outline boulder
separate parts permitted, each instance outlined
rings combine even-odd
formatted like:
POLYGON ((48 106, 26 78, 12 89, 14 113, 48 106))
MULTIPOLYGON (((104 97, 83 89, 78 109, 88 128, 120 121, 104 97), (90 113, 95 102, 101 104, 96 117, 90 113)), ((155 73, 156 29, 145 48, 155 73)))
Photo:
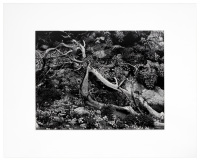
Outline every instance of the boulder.
POLYGON ((79 115, 86 115, 90 113, 88 111, 83 108, 85 107, 79 107, 75 109, 74 108, 74 112, 79 115))
POLYGON ((104 51, 105 50, 100 50, 95 52, 94 51, 94 56, 98 57, 99 58, 104 58, 106 55, 104 51))
POLYGON ((153 90, 148 90, 146 89, 142 90, 142 96, 152 108, 158 112, 164 112, 164 91, 159 87, 155 87, 155 89, 153 90))

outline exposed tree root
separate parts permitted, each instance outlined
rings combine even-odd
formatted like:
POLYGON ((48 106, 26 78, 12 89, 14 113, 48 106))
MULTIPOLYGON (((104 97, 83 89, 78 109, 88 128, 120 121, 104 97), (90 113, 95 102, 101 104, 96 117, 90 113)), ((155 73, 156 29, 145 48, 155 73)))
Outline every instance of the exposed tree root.
MULTIPOLYGON (((86 57, 85 50, 85 42, 83 41, 84 42, 84 46, 83 46, 79 43, 77 41, 73 40, 74 44, 73 45, 69 45, 64 43, 60 43, 59 45, 54 48, 49 48, 43 52, 45 53, 41 55, 41 53, 37 50, 36 49, 37 55, 38 53, 41 58, 46 58, 46 56, 47 56, 49 52, 54 51, 56 51, 61 54, 60 56, 65 56, 72 52, 75 54, 76 54, 77 50, 80 49, 82 53, 82 57, 84 58, 86 57), (68 51, 68 52, 64 54, 57 48, 61 48, 59 47, 63 47, 71 49, 71 50, 68 51)), ((54 56, 57 57, 58 57, 58 56, 54 56)))
MULTIPOLYGON (((102 83, 108 87, 128 95, 129 96, 131 96, 131 92, 124 89, 120 87, 116 84, 113 84, 104 78, 98 71, 91 67, 89 67, 89 72, 93 73, 102 83)), ((160 118, 159 119, 163 117, 164 117, 164 113, 159 113, 156 111, 150 106, 148 104, 144 99, 145 98, 141 98, 143 97, 133 92, 134 99, 135 98, 137 98, 142 106, 148 110, 150 114, 156 118, 160 118)))
MULTIPOLYGON (((44 52, 37 50, 36 51, 36 56, 38 59, 42 59, 44 61, 45 59, 49 59, 47 57, 49 53, 49 52, 54 51, 58 52, 59 54, 60 55, 52 56, 51 54, 50 58, 64 57, 66 56, 73 62, 77 63, 81 63, 85 62, 81 60, 77 60, 75 57, 75 53, 76 54, 78 49, 80 49, 82 53, 82 57, 84 60, 86 56, 85 51, 85 44, 84 40, 83 43, 84 45, 82 45, 78 42, 75 40, 71 41, 75 44, 69 45, 64 43, 60 43, 59 45, 54 48, 50 48, 44 51, 44 52), (57 48, 59 48, 62 47, 68 48, 71 50, 67 51, 69 52, 63 53, 57 48), (72 53, 73 56, 71 57, 67 54, 72 53)), ((43 68, 39 69, 42 70, 42 69, 43 68)))
MULTIPOLYGON (((91 67, 90 68, 90 63, 87 68, 86 73, 81 86, 81 93, 83 96, 83 97, 87 99, 86 102, 89 105, 94 107, 98 109, 101 109, 107 105, 108 104, 101 103, 94 100, 92 98, 89 94, 88 79, 89 72, 93 73, 102 83, 108 87, 112 88, 113 89, 128 95, 134 97, 138 99, 141 105, 147 109, 152 116, 161 119, 159 118, 163 117, 163 113, 159 113, 152 109, 148 104, 141 96, 134 94, 134 92, 132 92, 132 93, 118 86, 118 83, 114 84, 113 84, 104 78, 98 71, 91 67)), ((132 114, 134 114, 138 115, 138 113, 137 112, 133 110, 131 106, 127 106, 123 107, 110 104, 109 105, 110 107, 115 109, 118 110, 124 110, 132 114)), ((164 127, 164 123, 154 122, 155 127, 164 127)))
MULTIPOLYGON (((108 105, 108 104, 98 102, 92 99, 92 98, 90 95, 86 98, 89 100, 85 102, 89 104, 87 105, 90 105, 96 108, 97 109, 101 109, 106 106, 108 105)), ((125 111, 132 114, 139 114, 137 112, 133 110, 131 106, 119 106, 111 104, 109 104, 109 105, 110 107, 120 111, 125 111)))

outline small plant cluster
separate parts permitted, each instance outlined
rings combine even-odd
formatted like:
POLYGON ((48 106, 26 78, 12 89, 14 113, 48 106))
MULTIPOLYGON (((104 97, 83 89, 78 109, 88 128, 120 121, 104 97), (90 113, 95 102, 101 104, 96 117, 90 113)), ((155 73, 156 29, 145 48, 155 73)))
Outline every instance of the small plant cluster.
POLYGON ((158 78, 161 77, 159 78, 164 78, 164 64, 159 64, 157 63, 156 65, 152 65, 152 66, 148 64, 150 66, 145 67, 144 65, 143 68, 139 69, 136 76, 138 82, 142 84, 148 89, 154 89, 155 86, 159 84, 157 84, 158 82, 158 78))
POLYGON ((157 77, 158 77, 156 70, 152 68, 149 69, 147 68, 140 70, 137 75, 137 79, 139 83, 140 82, 141 84, 146 85, 144 86, 148 89, 154 89, 155 85, 157 81, 157 77))
POLYGON ((119 43, 123 41, 125 35, 124 34, 122 31, 116 31, 114 35, 118 41, 119 43))
POLYGON ((72 129, 76 130, 83 129, 105 129, 109 130, 113 129, 150 129, 154 128, 152 118, 145 115, 131 115, 133 114, 128 115, 124 118, 116 117, 114 114, 115 112, 116 111, 109 107, 109 105, 105 107, 101 110, 96 110, 92 108, 86 106, 82 113, 77 113, 76 109, 81 108, 81 107, 74 105, 70 103, 63 103, 67 101, 62 101, 55 101, 55 102, 50 108, 41 110, 42 109, 37 109, 36 112, 36 121, 38 125, 38 129, 72 129), (90 110, 86 110, 87 107, 90 110))

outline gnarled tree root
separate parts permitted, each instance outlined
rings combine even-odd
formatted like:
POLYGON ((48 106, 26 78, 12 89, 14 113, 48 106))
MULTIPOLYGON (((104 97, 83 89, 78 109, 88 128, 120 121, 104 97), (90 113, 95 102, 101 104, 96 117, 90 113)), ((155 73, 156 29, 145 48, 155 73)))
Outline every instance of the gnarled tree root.
MULTIPOLYGON (((131 92, 128 91, 118 86, 118 83, 114 84, 113 84, 104 78, 98 71, 91 67, 90 68, 90 63, 87 68, 86 73, 81 86, 81 93, 86 100, 88 100, 85 102, 89 105, 94 107, 98 109, 101 109, 106 106, 106 104, 98 102, 92 99, 92 98, 89 94, 88 78, 89 72, 93 73, 103 84, 113 89, 128 95, 131 96, 131 93, 131 92)), ((135 96, 134 97, 138 98, 139 101, 141 105, 147 109, 151 115, 155 117, 160 119, 164 115, 161 113, 159 113, 152 109, 148 104, 141 96, 137 96, 137 95, 132 93, 135 96)), ((131 106, 127 106, 123 107, 110 104, 109 105, 110 107, 116 109, 116 110, 120 110, 125 111, 132 114, 139 115, 136 111, 133 110, 131 106)), ((155 123, 154 121, 154 126, 158 128, 162 128, 164 127, 164 123, 161 123, 156 121, 155 123)))
MULTIPOLYGON (((89 69, 89 72, 93 73, 102 83, 108 87, 123 93, 129 96, 131 96, 131 92, 124 89, 120 87, 116 84, 113 84, 104 78, 98 71, 91 67, 87 68, 89 69)), ((140 95, 136 94, 134 92, 132 93, 134 97, 138 99, 141 105, 148 110, 150 114, 156 118, 157 118, 161 119, 160 118, 164 117, 164 113, 162 112, 163 113, 159 113, 156 111, 150 106, 148 104, 140 95)))

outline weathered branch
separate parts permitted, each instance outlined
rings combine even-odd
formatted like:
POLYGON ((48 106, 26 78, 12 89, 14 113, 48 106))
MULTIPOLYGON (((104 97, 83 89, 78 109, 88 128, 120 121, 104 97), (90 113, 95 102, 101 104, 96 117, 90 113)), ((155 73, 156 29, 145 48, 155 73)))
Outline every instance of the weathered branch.
MULTIPOLYGON (((36 50, 37 54, 42 58, 45 58, 48 54, 50 51, 56 51, 60 53, 61 55, 59 56, 66 56, 68 53, 73 52, 73 54, 76 54, 78 48, 79 49, 81 50, 83 59, 86 57, 85 50, 85 44, 84 40, 83 43, 84 45, 82 45, 75 40, 71 41, 75 43, 75 45, 68 45, 64 43, 61 43, 54 48, 50 48, 44 51, 44 55, 42 56, 40 52, 36 50), (63 54, 60 50, 57 49, 61 47, 70 48, 71 50, 70 49, 67 53, 63 54)), ((79 61, 74 58, 73 61, 75 61, 81 63, 84 61, 79 61)))
MULTIPOLYGON (((43 52, 36 50, 36 58, 41 59, 44 61, 46 61, 44 60, 49 58, 47 56, 49 52, 54 51, 58 52, 59 54, 60 55, 52 56, 51 54, 50 58, 54 58, 68 56, 69 59, 74 62, 78 63, 82 63, 85 61, 77 60, 74 55, 77 53, 77 49, 80 49, 82 51, 82 55, 83 59, 86 57, 85 50, 85 43, 83 40, 83 46, 75 40, 72 41, 76 44, 74 45, 68 45, 64 43, 60 43, 59 45, 54 48, 50 48, 46 50, 43 52), (61 48, 60 47, 70 48, 71 50, 67 51, 69 52, 63 53, 57 48, 61 48), (71 57, 67 55, 70 53, 72 53, 73 56, 71 57)), ((43 62, 43 64, 43 68, 45 65, 43 62)), ((42 68, 40 69, 41 71, 42 69, 42 68)))
MULTIPOLYGON (((99 73, 93 68, 90 67, 90 65, 88 65, 85 76, 82 83, 81 88, 81 93, 83 97, 87 99, 86 102, 89 105, 94 107, 98 109, 101 109, 107 105, 108 104, 101 103, 94 100, 92 98, 89 94, 88 78, 89 72, 91 72, 100 79, 100 81, 109 87, 110 87, 118 91, 122 90, 120 91, 124 92, 125 91, 127 92, 124 94, 129 94, 128 91, 125 90, 121 88, 122 89, 117 89, 121 87, 116 87, 116 85, 114 85, 108 81, 99 73)), ((123 107, 114 105, 113 104, 109 104, 110 107, 115 109, 118 110, 123 110, 128 111, 126 112, 136 115, 140 115, 135 111, 133 110, 131 106, 127 106, 123 107)), ((144 102, 145 101, 140 98, 140 102, 142 102, 143 101, 144 105, 142 106, 146 107, 153 116, 158 116, 159 113, 154 113, 157 112, 153 110, 147 103, 148 102, 144 102)), ((154 122, 154 126, 159 128, 164 127, 164 123, 156 122, 154 122)), ((132 94, 133 96, 133 93, 132 94)))
POLYGON ((82 51, 82 55, 84 59, 86 57, 85 50, 85 41, 83 39, 83 46, 80 44, 79 43, 80 49, 82 51))
POLYGON ((119 87, 121 87, 123 83, 124 83, 126 79, 124 79, 119 83, 119 87))
MULTIPOLYGON (((117 85, 113 84, 103 77, 98 71, 91 67, 89 67, 89 72, 93 73, 102 83, 108 87, 118 91, 121 92, 121 91, 126 94, 130 96, 131 96, 131 92, 126 90, 122 88, 117 85)), ((141 96, 136 94, 133 92, 134 99, 135 98, 137 98, 142 106, 148 110, 150 114, 156 118, 160 118, 159 119, 163 117, 164 115, 163 111, 162 113, 159 113, 156 111, 150 106, 148 104, 141 96)))
POLYGON ((118 81, 116 77, 114 77, 115 81, 115 83, 118 87, 119 86, 118 81))
POLYGON ((74 58, 72 58, 68 56, 69 59, 74 62, 79 63, 83 63, 85 61, 78 60, 74 58))
POLYGON ((67 55, 73 51, 71 50, 70 50, 64 54, 63 55, 62 52, 57 49, 54 49, 58 52, 62 54, 57 56, 51 56, 51 58, 55 58, 67 56, 70 57, 67 55))
POLYGON ((56 49, 60 47, 64 47, 68 48, 73 49, 73 47, 74 46, 63 43, 60 43, 56 48, 55 46, 56 49))
POLYGON ((118 90, 118 85, 117 84, 113 84, 106 79, 95 69, 91 67, 89 67, 89 72, 93 73, 102 83, 111 88, 120 92, 119 88, 118 90))
MULTIPOLYGON (((125 111, 132 114, 139 114, 137 112, 133 110, 131 106, 119 106, 111 104, 109 104, 110 107, 116 110, 120 110, 118 111, 122 110, 120 111, 125 111)), ((108 105, 108 104, 101 103, 94 100, 93 100, 91 96, 90 95, 86 98, 88 98, 88 102, 85 102, 92 106, 98 109, 102 109, 104 107, 108 105)))
MULTIPOLYGON (((91 96, 89 94, 88 80, 88 76, 91 69, 90 67, 90 63, 87 68, 86 73, 81 86, 81 93, 83 97, 87 99, 86 103, 98 109, 101 109, 106 106, 106 104, 97 102, 98 101, 93 100, 91 96)), ((120 110, 124 110, 130 113, 135 114, 137 113, 132 109, 133 108, 129 106, 123 107, 114 105, 110 105, 109 103, 109 106, 115 109, 120 110)))
POLYGON ((87 98, 89 94, 88 78, 89 74, 89 67, 90 63, 87 68, 85 76, 81 85, 81 93, 83 97, 87 98))

